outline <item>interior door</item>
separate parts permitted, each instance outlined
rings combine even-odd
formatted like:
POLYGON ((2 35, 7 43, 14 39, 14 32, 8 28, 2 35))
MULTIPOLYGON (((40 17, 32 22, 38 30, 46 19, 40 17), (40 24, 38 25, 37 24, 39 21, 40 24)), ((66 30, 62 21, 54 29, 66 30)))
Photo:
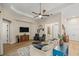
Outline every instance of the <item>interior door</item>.
POLYGON ((52 25, 53 34, 53 38, 58 38, 59 30, 59 24, 57 23, 52 25))
POLYGON ((47 40, 55 38, 58 38, 59 30, 59 23, 53 23, 51 24, 45 24, 45 28, 46 38, 47 40))
POLYGON ((45 24, 45 28, 46 40, 52 39, 53 38, 52 35, 52 24, 45 24))
POLYGON ((8 43, 9 37, 9 24, 5 22, 1 25, 3 25, 3 32, 2 33, 3 35, 2 40, 3 38, 2 42, 4 43, 8 43))

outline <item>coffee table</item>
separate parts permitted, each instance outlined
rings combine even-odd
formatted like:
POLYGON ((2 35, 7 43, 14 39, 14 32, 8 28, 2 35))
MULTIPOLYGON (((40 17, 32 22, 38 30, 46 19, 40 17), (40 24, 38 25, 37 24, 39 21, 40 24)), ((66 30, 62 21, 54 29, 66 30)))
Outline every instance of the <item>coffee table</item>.
POLYGON ((32 45, 36 48, 41 50, 42 48, 43 47, 49 44, 42 42, 33 42, 32 45))

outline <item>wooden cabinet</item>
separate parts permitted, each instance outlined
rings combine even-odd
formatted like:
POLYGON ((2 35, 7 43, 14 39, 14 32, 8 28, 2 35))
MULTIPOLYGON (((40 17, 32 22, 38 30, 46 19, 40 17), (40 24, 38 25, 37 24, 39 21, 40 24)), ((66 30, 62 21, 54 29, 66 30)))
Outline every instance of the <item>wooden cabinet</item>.
POLYGON ((24 42, 29 40, 29 35, 21 35, 19 41, 20 42, 24 42))

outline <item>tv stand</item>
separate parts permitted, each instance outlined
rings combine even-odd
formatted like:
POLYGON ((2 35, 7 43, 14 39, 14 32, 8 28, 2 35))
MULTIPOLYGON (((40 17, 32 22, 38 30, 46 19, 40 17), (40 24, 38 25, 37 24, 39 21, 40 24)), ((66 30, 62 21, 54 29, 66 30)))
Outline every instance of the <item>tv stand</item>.
POLYGON ((29 35, 20 35, 19 42, 22 42, 29 41, 29 35))

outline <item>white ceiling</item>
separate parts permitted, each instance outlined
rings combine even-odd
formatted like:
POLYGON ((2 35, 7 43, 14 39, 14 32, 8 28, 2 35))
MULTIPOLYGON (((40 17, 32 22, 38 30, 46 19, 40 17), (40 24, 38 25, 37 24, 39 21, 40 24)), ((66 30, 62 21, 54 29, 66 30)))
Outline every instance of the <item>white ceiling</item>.
MULTIPOLYGON (((40 7, 40 3, 8 3, 10 4, 6 3, 8 4, 4 4, 5 6, 17 13, 21 15, 33 18, 33 17, 36 15, 31 12, 35 12, 39 13, 40 9, 39 11, 40 7)), ((65 7, 71 4, 65 3, 43 3, 41 4, 42 6, 42 10, 46 9, 44 10, 48 11, 46 12, 49 13, 53 14, 55 11, 65 7)))

